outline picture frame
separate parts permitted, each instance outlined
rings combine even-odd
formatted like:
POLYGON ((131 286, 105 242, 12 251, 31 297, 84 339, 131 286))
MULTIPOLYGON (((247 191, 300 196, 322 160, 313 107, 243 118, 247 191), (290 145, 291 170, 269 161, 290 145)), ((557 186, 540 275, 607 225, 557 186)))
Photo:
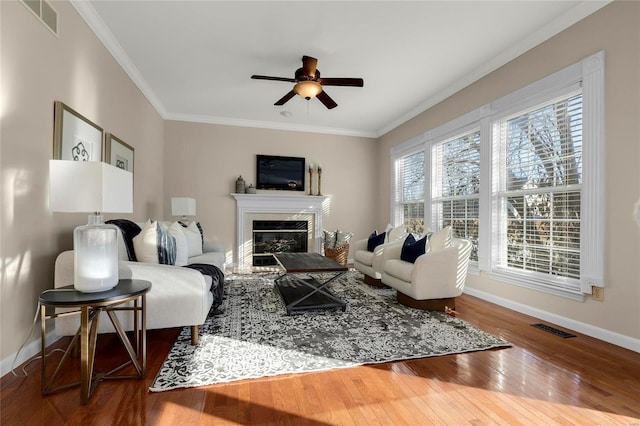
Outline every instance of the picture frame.
POLYGON ((111 133, 106 133, 105 138, 105 162, 114 166, 133 173, 134 171, 134 167, 135 149, 125 142, 111 133))
POLYGON ((54 101, 54 126, 53 159, 61 160, 84 161, 102 161, 103 155, 103 129, 99 126, 76 111, 63 103, 59 101, 54 101))

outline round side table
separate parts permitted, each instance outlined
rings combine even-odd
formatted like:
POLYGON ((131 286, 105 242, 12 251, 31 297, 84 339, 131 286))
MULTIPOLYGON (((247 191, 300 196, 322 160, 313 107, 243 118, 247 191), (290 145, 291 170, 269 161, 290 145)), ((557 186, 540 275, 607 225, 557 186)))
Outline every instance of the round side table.
POLYGON ((149 281, 129 279, 121 279, 115 287, 106 291, 91 293, 85 293, 75 290, 73 285, 43 291, 39 298, 41 309, 41 343, 42 365, 41 378, 43 395, 81 384, 81 402, 85 404, 100 381, 105 379, 144 378, 146 370, 146 293, 152 288, 149 281), (129 356, 129 360, 105 373, 93 372, 96 348, 98 318, 101 312, 106 312, 129 356), (45 340, 47 319, 80 314, 80 326, 65 351, 50 380, 46 379, 46 345, 45 340), (81 381, 54 387, 53 383, 66 360, 77 343, 80 339, 81 381), (132 312, 134 318, 133 346, 116 315, 118 311, 132 312), (136 371, 136 375, 114 375, 117 371, 131 363, 136 371), (60 308, 71 308, 72 310, 64 312, 55 312, 47 316, 47 307, 60 308), (133 306, 129 306, 126 302, 133 302, 133 306))

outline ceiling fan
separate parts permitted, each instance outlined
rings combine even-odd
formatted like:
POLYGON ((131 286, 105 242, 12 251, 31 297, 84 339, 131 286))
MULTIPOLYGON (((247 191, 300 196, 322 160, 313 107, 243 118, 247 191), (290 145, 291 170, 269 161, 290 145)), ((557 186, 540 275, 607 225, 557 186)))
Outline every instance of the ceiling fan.
POLYGON ((274 104, 279 106, 283 105, 297 94, 307 100, 317 97, 328 109, 336 108, 337 104, 324 90, 322 86, 342 86, 363 87, 363 79, 359 78, 322 78, 320 72, 317 68, 317 59, 309 56, 303 56, 302 60, 303 66, 295 71, 295 78, 276 77, 257 75, 252 75, 251 78, 256 79, 280 81, 295 83, 294 88, 274 104))

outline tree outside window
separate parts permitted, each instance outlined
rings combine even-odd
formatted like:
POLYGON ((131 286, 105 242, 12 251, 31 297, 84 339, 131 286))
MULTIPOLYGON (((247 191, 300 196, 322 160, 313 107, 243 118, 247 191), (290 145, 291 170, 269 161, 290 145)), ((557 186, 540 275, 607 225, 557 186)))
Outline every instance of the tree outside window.
POLYGON ((398 161, 398 173, 401 186, 401 199, 400 203, 402 210, 402 222, 407 232, 418 234, 424 234, 424 200, 425 170, 424 166, 425 156, 424 150, 404 157, 398 161))
POLYGON ((580 238, 582 155, 582 95, 577 95, 544 106, 503 122, 505 169, 506 173, 502 198, 506 216, 504 224, 506 232, 507 266, 514 268, 576 279, 580 279, 580 238))
POLYGON ((479 205, 480 177, 480 131, 476 131, 434 145, 432 151, 433 165, 432 194, 432 216, 435 228, 452 227, 453 237, 466 239, 472 242, 471 260, 478 261, 479 205))

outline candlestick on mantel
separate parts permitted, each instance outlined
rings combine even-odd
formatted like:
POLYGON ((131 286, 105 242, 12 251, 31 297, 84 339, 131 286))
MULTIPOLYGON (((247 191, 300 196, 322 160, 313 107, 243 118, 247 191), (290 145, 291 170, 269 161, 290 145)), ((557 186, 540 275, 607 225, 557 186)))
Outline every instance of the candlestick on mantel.
POLYGON ((322 168, 320 164, 318 164, 318 171, 317 169, 318 175, 318 191, 317 195, 319 196, 323 195, 321 193, 321 182, 322 168))
POLYGON ((310 163, 308 167, 309 177, 309 194, 307 195, 313 195, 312 191, 313 181, 313 177, 312 179, 313 174, 313 170, 314 166, 313 163, 310 163))

